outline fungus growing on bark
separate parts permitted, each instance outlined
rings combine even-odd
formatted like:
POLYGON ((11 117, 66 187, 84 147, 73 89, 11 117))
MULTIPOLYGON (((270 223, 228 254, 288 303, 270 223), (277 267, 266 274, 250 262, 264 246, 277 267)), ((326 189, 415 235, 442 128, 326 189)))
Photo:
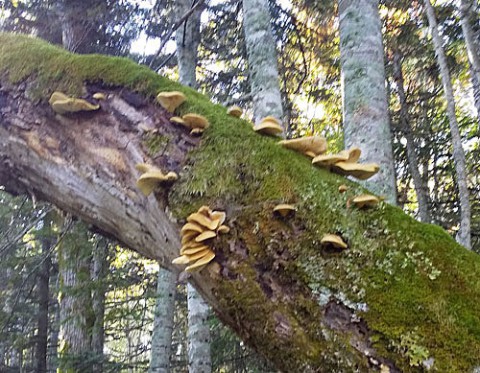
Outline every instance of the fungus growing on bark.
POLYGON ((56 113, 63 115, 63 114, 72 113, 83 111, 94 111, 99 109, 101 107, 98 105, 94 105, 83 99, 72 98, 67 96, 61 92, 55 91, 51 96, 49 100, 49 104, 56 113))
POLYGON ((284 218, 292 216, 296 211, 296 209, 294 205, 286 204, 280 204, 276 206, 275 206, 273 210, 274 214, 277 216, 283 217, 284 218))
POLYGON ((345 185, 344 184, 340 185, 338 189, 339 193, 345 193, 348 189, 349 188, 345 185))
POLYGON ((178 107, 186 100, 186 96, 182 93, 177 91, 173 91, 169 92, 160 92, 157 96, 156 98, 160 105, 166 110, 171 113, 173 113, 177 107, 178 107))
POLYGON ((98 93, 94 93, 92 97, 95 99, 100 100, 105 100, 106 98, 105 94, 101 92, 96 92, 98 93))
POLYGON ((228 226, 222 224, 225 220, 226 216, 225 212, 217 211, 213 211, 207 206, 201 206, 198 211, 188 216, 187 223, 181 228, 181 240, 182 246, 180 250, 180 257, 173 260, 172 264, 191 264, 184 270, 188 271, 199 270, 213 259, 216 256, 206 242, 210 239, 215 237, 219 234, 228 233, 230 229, 228 226))
POLYGON ((275 136, 282 133, 283 131, 280 121, 272 116, 267 116, 261 120, 259 124, 254 126, 254 131, 258 132, 259 133, 268 135, 273 136, 275 136))
POLYGON ((356 207, 361 208, 372 208, 377 206, 380 200, 378 197, 371 195, 365 194, 354 197, 352 200, 352 202, 356 207))
POLYGON ((297 151, 308 156, 313 158, 326 152, 327 148, 327 143, 324 137, 320 136, 310 136, 296 139, 284 140, 280 141, 279 144, 286 148, 297 151))
POLYGON ((139 178, 137 181, 137 186, 142 192, 146 196, 153 192, 157 186, 165 184, 169 184, 178 179, 178 175, 174 172, 169 172, 165 174, 159 169, 153 166, 151 169, 148 169, 148 165, 141 164, 136 166, 138 170, 139 169, 147 169, 139 178))
POLYGON ((338 162, 333 165, 333 171, 343 175, 353 176, 354 177, 361 180, 365 180, 371 177, 377 173, 380 168, 378 164, 374 163, 363 164, 353 163, 342 161, 343 162, 338 162))
POLYGON ((332 234, 325 234, 321 240, 321 244, 325 245, 329 245, 335 248, 342 249, 346 249, 349 247, 348 246, 343 240, 340 236, 332 234))
POLYGON ((185 114, 182 118, 188 127, 192 129, 204 129, 208 127, 209 125, 208 119, 201 115, 192 113, 187 113, 189 114, 185 114))
POLYGON ((238 106, 232 106, 227 109, 227 114, 238 118, 243 114, 243 110, 238 106))

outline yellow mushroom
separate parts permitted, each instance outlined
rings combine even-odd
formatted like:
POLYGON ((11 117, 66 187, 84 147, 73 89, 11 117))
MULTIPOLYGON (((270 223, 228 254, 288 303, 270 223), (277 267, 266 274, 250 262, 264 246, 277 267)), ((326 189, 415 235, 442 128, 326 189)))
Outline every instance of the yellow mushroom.
POLYGON ((178 107, 186 100, 186 96, 182 93, 177 91, 173 91, 169 92, 160 92, 157 96, 156 98, 160 105, 166 110, 171 113, 173 113, 177 107, 178 107))
POLYGON ((212 211, 214 212, 210 213, 210 217, 212 220, 213 221, 217 222, 217 224, 215 228, 212 229, 216 229, 219 226, 225 222, 226 217, 226 213, 221 211, 212 211))
POLYGON ((66 98, 68 99, 52 101, 50 105, 55 112, 62 115, 69 113, 74 113, 82 111, 94 111, 99 109, 101 107, 98 105, 94 105, 83 99, 71 98, 66 98))
POLYGON ((360 157, 361 153, 361 152, 360 148, 356 147, 353 147, 347 150, 343 150, 338 154, 344 156, 348 159, 345 160, 345 162, 352 163, 356 163, 360 157))
POLYGON ((203 226, 210 230, 214 230, 219 226, 218 221, 215 221, 204 215, 197 212, 192 214, 187 217, 187 222, 196 223, 199 225, 203 226))
POLYGON ((227 233, 231 230, 230 229, 229 227, 225 225, 221 225, 217 230, 217 233, 227 233))
POLYGON ((281 123, 279 120, 272 116, 268 116, 264 118, 258 124, 254 126, 254 131, 258 132, 259 133, 268 135, 273 136, 275 136, 282 133, 283 131, 283 126, 282 128, 281 123))
POLYGON ((205 231, 196 237, 195 240, 197 242, 202 242, 212 238, 216 237, 216 233, 214 231, 208 230, 210 231, 205 231))
POLYGON ((340 185, 338 189, 339 193, 345 193, 348 189, 349 188, 345 185, 344 184, 340 185))
POLYGON ((140 163, 135 165, 136 170, 137 170, 142 173, 145 173, 151 171, 160 171, 160 169, 153 165, 145 163, 140 163))
POLYGON ((312 160, 312 164, 322 167, 326 168, 330 168, 333 165, 341 161, 345 161, 348 160, 348 156, 344 154, 332 154, 328 155, 321 155, 317 156, 312 160))
POLYGON ((192 113, 187 113, 189 114, 185 114, 182 118, 189 128, 194 129, 198 128, 203 129, 207 128, 209 125, 208 119, 201 115, 192 113))
POLYGON ((377 206, 380 201, 381 200, 377 197, 372 195, 365 194, 354 197, 352 200, 352 202, 356 207, 361 208, 372 208, 377 206))
POLYGON ((178 257, 173 260, 172 259, 172 264, 187 264, 189 263, 189 259, 187 255, 181 255, 183 256, 178 257))
POLYGON ((191 272, 194 270, 200 270, 203 266, 207 264, 212 260, 214 259, 215 255, 210 249, 209 252, 201 258, 191 265, 186 267, 185 270, 187 272, 191 272))
POLYGON ((325 138, 321 136, 310 136, 296 139, 284 140, 280 141, 279 144, 286 148, 297 151, 312 157, 325 153, 327 149, 327 143, 325 138))
POLYGON ((52 105, 54 102, 59 101, 64 101, 70 99, 70 97, 61 92, 57 91, 53 92, 49 100, 49 104, 52 105))
POLYGON ((205 230, 205 228, 195 223, 187 223, 182 227, 181 232, 182 234, 188 231, 193 231, 199 233, 203 233, 205 230))
POLYGON ((173 117, 171 117, 170 120, 172 122, 183 126, 189 128, 189 127, 186 123, 181 117, 175 116, 173 117))
POLYGON ((243 115, 243 110, 238 106, 232 106, 227 109, 227 114, 236 117, 241 117, 242 113, 243 115))
POLYGON ((343 161, 335 163, 332 167, 332 170, 340 174, 345 175, 352 176, 356 178, 361 180, 365 180, 371 177, 377 173, 380 168, 378 164, 374 163, 363 164, 355 163, 351 163, 343 161))
POLYGON ((95 99, 100 100, 105 100, 106 98, 105 94, 101 92, 96 92, 98 93, 94 93, 92 97, 95 99))
POLYGON ((280 204, 276 206, 275 206, 273 210, 274 214, 278 216, 285 217, 292 216, 295 212, 296 210, 294 205, 286 204, 280 204))
POLYGON ((321 240, 321 244, 328 245, 330 245, 336 248, 342 249, 346 249, 349 247, 348 246, 343 240, 340 236, 332 234, 325 234, 321 240))
POLYGON ((206 245, 200 244, 199 246, 195 247, 182 247, 181 251, 180 252, 181 255, 192 255, 210 248, 206 245))
POLYGON ((159 170, 151 170, 142 174, 137 181, 137 186, 142 192, 146 196, 153 192, 157 186, 164 184, 168 184, 178 179, 178 175, 174 172, 169 172, 165 174, 159 170))
POLYGON ((202 128, 195 128, 190 131, 191 136, 192 135, 194 136, 198 135, 197 136, 201 135, 204 131, 204 129, 202 128))

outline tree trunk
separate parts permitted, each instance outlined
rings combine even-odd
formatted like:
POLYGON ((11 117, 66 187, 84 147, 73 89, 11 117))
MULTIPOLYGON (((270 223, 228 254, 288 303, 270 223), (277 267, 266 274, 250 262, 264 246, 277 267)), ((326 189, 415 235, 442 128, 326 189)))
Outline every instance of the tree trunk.
POLYGON ((436 56, 439 67, 444 91, 445 99, 447 103, 447 110, 452 138, 453 154, 460 207, 460 229, 457 235, 457 241, 468 249, 471 249, 471 211, 469 197, 468 183, 465 154, 462 145, 462 141, 456 116, 455 102, 451 80, 441 37, 440 36, 434 10, 429 0, 424 0, 426 12, 431 31, 436 56))
POLYGON ((419 218, 423 222, 431 222, 431 217, 429 203, 429 199, 428 188, 424 181, 420 172, 418 158, 415 150, 416 148, 415 139, 410 124, 406 95, 404 89, 404 81, 401 62, 402 57, 399 51, 395 51, 393 57, 393 74, 396 82, 400 106, 400 113, 401 131, 406 140, 406 146, 409 170, 412 177, 415 190, 417 197, 419 218))
POLYGON ((380 172, 364 184, 379 195, 384 195, 389 203, 396 204, 396 191, 395 176, 385 80, 384 55, 380 17, 378 10, 378 0, 339 0, 340 40, 343 104, 344 139, 346 147, 358 146, 362 150, 361 162, 374 162, 380 164, 380 172))
POLYGON ((477 113, 477 120, 480 125, 480 60, 478 41, 475 41, 475 35, 472 27, 473 3, 469 0, 461 0, 460 7, 461 25, 470 64, 470 71, 475 105, 477 113))
MULTIPOLYGON (((208 306, 197 292, 194 287, 187 285, 188 313, 188 344, 189 372, 193 373, 200 372, 208 373, 211 371, 210 342, 210 333, 209 326, 207 322, 209 311, 208 306)), ((177 57, 179 72, 179 81, 183 84, 195 88, 197 87, 196 73, 198 49, 200 41, 200 19, 203 8, 202 6, 200 10, 195 11, 189 19, 177 31, 176 37, 177 57)), ((179 19, 190 9, 190 0, 181 0, 176 3, 179 19)), ((173 312, 172 314, 172 324, 173 322, 173 312)))
POLYGON ((85 224, 75 222, 73 228, 65 236, 59 245, 59 274, 61 283, 60 292, 60 351, 59 373, 68 373, 72 371, 92 372, 91 355, 91 333, 92 329, 91 320, 91 301, 90 292, 87 287, 90 280, 91 248, 89 244, 85 224))
POLYGON ((149 371, 151 373, 168 373, 170 370, 170 364, 171 346, 174 318, 175 307, 176 279, 176 273, 160 267, 159 270, 157 283, 156 304, 154 318, 154 322, 151 346, 151 357, 149 371))
POLYGON ((381 370, 395 372, 418 372, 422 365, 441 372, 471 372, 480 365, 480 285, 478 281, 480 257, 456 244, 440 227, 419 223, 387 203, 372 211, 347 207, 347 199, 364 191, 361 186, 343 177, 313 167, 309 159, 279 146, 276 140, 253 133, 250 124, 227 115, 224 108, 211 104, 207 98, 127 60, 102 56, 75 56, 32 38, 0 34, 0 182, 11 194, 30 193, 78 216, 125 245, 175 272, 180 269, 170 262, 179 255, 181 226, 187 216, 203 205, 225 211, 230 232, 208 242, 217 256, 205 269, 191 274, 190 281, 213 308, 221 320, 233 328, 245 342, 259 351, 284 372, 371 372, 381 370), (207 117, 211 124, 201 137, 192 137, 186 129, 169 122, 170 114, 160 108, 152 99, 159 90, 181 90, 188 100, 177 110, 177 114, 194 111, 207 117), (65 89, 68 93, 83 92, 87 98, 100 89, 108 96, 97 112, 55 115, 46 101, 53 89, 65 89), (135 185, 139 174, 134 164, 148 162, 179 174, 179 179, 171 186, 160 187, 154 195, 144 197, 135 185), (275 218, 271 210, 280 201, 296 202, 297 214, 288 219, 275 218), (348 244, 348 250, 340 251, 319 242, 326 233, 340 234, 348 244), (350 186, 348 193, 338 194, 341 183, 350 186), (142 133, 147 126, 157 130, 153 133, 142 133))
POLYGON ((36 364, 36 372, 41 373, 47 373, 47 360, 48 338, 49 310, 49 304, 50 298, 49 287, 51 260, 49 254, 47 254, 51 247, 51 240, 46 237, 41 238, 42 251, 45 256, 41 268, 38 278, 38 283, 37 287, 39 308, 37 318, 36 352, 35 356, 36 364))
POLYGON ((88 48, 91 29, 88 22, 86 14, 88 14, 86 7, 88 10, 90 4, 76 0, 62 0, 58 2, 59 18, 61 22, 62 32, 62 43, 64 48, 69 51, 79 53, 87 53, 89 52, 88 48))
POLYGON ((94 251, 93 249, 92 268, 92 273, 91 278, 93 283, 92 296, 92 308, 94 320, 93 324, 91 342, 91 348, 94 358, 93 372, 97 373, 103 372, 103 365, 104 355, 103 357, 105 331, 104 330, 105 303, 106 285, 106 276, 108 268, 107 258, 108 252, 108 243, 106 239, 102 238, 97 238, 97 243, 94 251))
POLYGON ((50 303, 52 306, 49 311, 53 316, 52 316, 49 329, 49 341, 47 361, 47 369, 48 373, 56 373, 58 366, 58 348, 59 342, 60 320, 60 313, 58 301, 59 286, 59 282, 58 271, 52 262, 52 266, 50 276, 51 280, 50 287, 52 289, 50 293, 50 303))
POLYGON ((248 66, 254 113, 254 123, 256 124, 265 117, 272 116, 282 121, 283 119, 283 112, 281 94, 279 86, 279 78, 276 51, 276 45, 271 28, 270 21, 271 18, 267 0, 243 0, 243 25, 245 37, 248 66))

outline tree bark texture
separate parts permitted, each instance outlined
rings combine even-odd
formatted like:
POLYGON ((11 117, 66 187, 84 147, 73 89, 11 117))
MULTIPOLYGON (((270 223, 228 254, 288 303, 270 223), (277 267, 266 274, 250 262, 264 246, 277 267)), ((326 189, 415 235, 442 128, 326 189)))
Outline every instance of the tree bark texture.
POLYGON ((453 150, 453 154, 460 207, 460 228, 457 237, 457 241, 468 249, 471 249, 471 210, 469 198, 468 181, 465 154, 462 145, 462 141, 456 115, 455 101, 451 79, 443 46, 442 39, 439 32, 434 9, 429 0, 424 0, 425 8, 431 31, 432 38, 442 81, 445 98, 447 105, 447 113, 449 120, 453 150))
POLYGON ((470 0, 460 0, 460 12, 462 32, 465 40, 465 43, 468 54, 470 65, 470 72, 474 98, 474 102, 477 113, 477 119, 480 126, 480 58, 479 41, 475 39, 475 34, 473 30, 472 23, 475 14, 473 10, 474 3, 470 0))
POLYGON ((254 123, 258 124, 264 117, 271 116, 283 121, 283 112, 279 81, 278 67, 276 51, 276 43, 272 31, 270 23, 271 18, 267 0, 243 0, 243 25, 245 36, 250 85, 251 89, 254 113, 254 123))
POLYGON ((149 371, 151 373, 168 373, 170 370, 170 363, 171 347, 175 307, 175 298, 177 273, 160 267, 157 280, 157 289, 153 331, 152 338, 151 357, 149 371))
POLYGON ((361 210, 347 206, 347 199, 366 191, 363 187, 345 178, 313 166, 308 158, 278 146, 277 140, 259 135, 252 131, 250 123, 228 116, 225 109, 192 90, 170 81, 128 60, 101 56, 75 56, 32 38, 0 34, 0 183, 11 193, 30 193, 78 216, 131 249, 160 262, 162 266, 176 272, 182 269, 170 263, 179 253, 180 243, 179 234, 186 217, 203 205, 226 212, 230 232, 208 242, 216 255, 212 263, 199 272, 191 274, 190 281, 223 321, 234 329, 245 342, 269 358, 283 372, 416 372, 429 365, 442 372, 472 372, 480 363, 480 310, 479 257, 460 246, 439 227, 420 223, 405 215, 400 209, 384 203, 374 210, 361 210), (175 113, 197 112, 207 117, 211 124, 201 137, 192 137, 186 129, 169 122, 170 115, 152 100, 161 90, 182 90, 188 99, 175 113), (46 101, 55 88, 90 99, 93 92, 102 91, 107 97, 97 112, 58 115, 53 112, 46 101), (165 170, 178 172, 179 178, 173 185, 159 188, 154 195, 144 197, 135 185, 139 174, 134 165, 147 161, 165 170), (340 251, 319 242, 326 233, 337 233, 348 243, 348 250, 340 251), (280 202, 296 203, 297 211, 293 217, 286 219, 276 217, 271 210, 280 202), (338 194, 341 183, 349 186, 348 193, 338 194))
POLYGON ((378 0, 339 0, 340 40, 343 104, 344 139, 346 147, 358 146, 362 150, 361 162, 377 162, 381 167, 380 172, 364 184, 379 195, 384 195, 389 203, 396 204, 396 189, 391 134, 388 112, 387 95, 385 85, 384 50, 382 42, 382 34, 380 18, 378 10, 378 0))
POLYGON ((406 96, 404 88, 404 81, 402 69, 402 56, 399 51, 395 51, 393 57, 393 73, 397 86, 398 96, 400 104, 400 120, 401 132, 405 137, 408 163, 410 173, 412 176, 414 187, 416 193, 418 205, 418 216, 422 222, 431 222, 431 217, 429 203, 429 197, 428 188, 420 172, 419 164, 416 150, 415 140, 410 123, 406 96))

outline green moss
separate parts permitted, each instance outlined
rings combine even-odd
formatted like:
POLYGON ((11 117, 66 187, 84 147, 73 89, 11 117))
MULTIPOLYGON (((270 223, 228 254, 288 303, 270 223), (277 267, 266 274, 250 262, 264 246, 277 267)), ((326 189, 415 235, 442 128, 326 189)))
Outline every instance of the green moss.
POLYGON ((143 142, 148 152, 149 156, 153 157, 156 154, 167 146, 169 141, 168 137, 156 134, 146 134, 144 137, 143 142))
MULTIPOLYGON (((298 332, 297 343, 305 347, 301 354, 289 358, 313 363, 321 358, 326 359, 338 346, 323 339, 323 326, 316 321, 320 318, 318 304, 323 304, 333 295, 362 317, 374 333, 374 344, 381 355, 392 359, 402 371, 418 371, 417 363, 427 355, 435 360, 434 367, 439 372, 467 372, 480 362, 480 257, 457 245, 440 227, 422 224, 407 216, 400 209, 385 204, 374 210, 362 211, 346 207, 347 198, 365 191, 362 187, 341 177, 312 166, 309 159, 280 147, 275 139, 261 136, 253 132, 249 123, 227 115, 225 108, 211 104, 207 98, 188 88, 183 87, 125 59, 96 56, 73 56, 57 48, 27 37, 0 34, 0 71, 7 71, 11 83, 18 83, 27 78, 36 77, 32 96, 46 101, 53 90, 61 90, 71 94, 81 94, 83 81, 99 81, 113 85, 122 85, 151 97, 161 90, 180 90, 186 94, 187 102, 180 107, 179 114, 194 112, 207 116, 211 125, 202 136, 201 144, 189 154, 183 173, 173 187, 169 199, 170 206, 178 217, 183 218, 201 205, 222 206, 230 211, 228 218, 233 229, 231 234, 247 244, 245 256, 238 256, 239 272, 246 276, 245 280, 221 281, 217 290, 225 295, 223 307, 232 307, 231 314, 237 314, 239 326, 248 325, 253 328, 261 328, 260 312, 271 314, 264 289, 257 285, 259 273, 271 271, 284 283, 279 285, 283 290, 295 285, 302 296, 295 297, 295 307, 289 307, 289 300, 283 299, 276 305, 298 332), (339 233, 349 245, 349 249, 341 253, 326 253, 319 243, 325 233, 339 233), (270 208, 279 202, 291 202, 297 205, 297 215, 292 221, 282 222, 272 219, 270 208), (276 270, 278 252, 287 253, 288 260, 276 270), (349 185, 350 189, 345 195, 336 191, 341 184, 349 185), (302 316, 293 315, 288 309, 303 310, 302 316), (254 263, 262 263, 262 269, 255 269, 254 263), (246 310, 259 310, 253 314, 246 310)), ((161 139, 151 139, 145 144, 153 153, 163 144, 161 139)), ((265 331, 267 338, 273 338, 275 331, 269 326, 265 331)), ((225 247, 224 257, 236 257, 225 247)), ((256 340, 251 342, 258 345, 263 342, 256 340)))

